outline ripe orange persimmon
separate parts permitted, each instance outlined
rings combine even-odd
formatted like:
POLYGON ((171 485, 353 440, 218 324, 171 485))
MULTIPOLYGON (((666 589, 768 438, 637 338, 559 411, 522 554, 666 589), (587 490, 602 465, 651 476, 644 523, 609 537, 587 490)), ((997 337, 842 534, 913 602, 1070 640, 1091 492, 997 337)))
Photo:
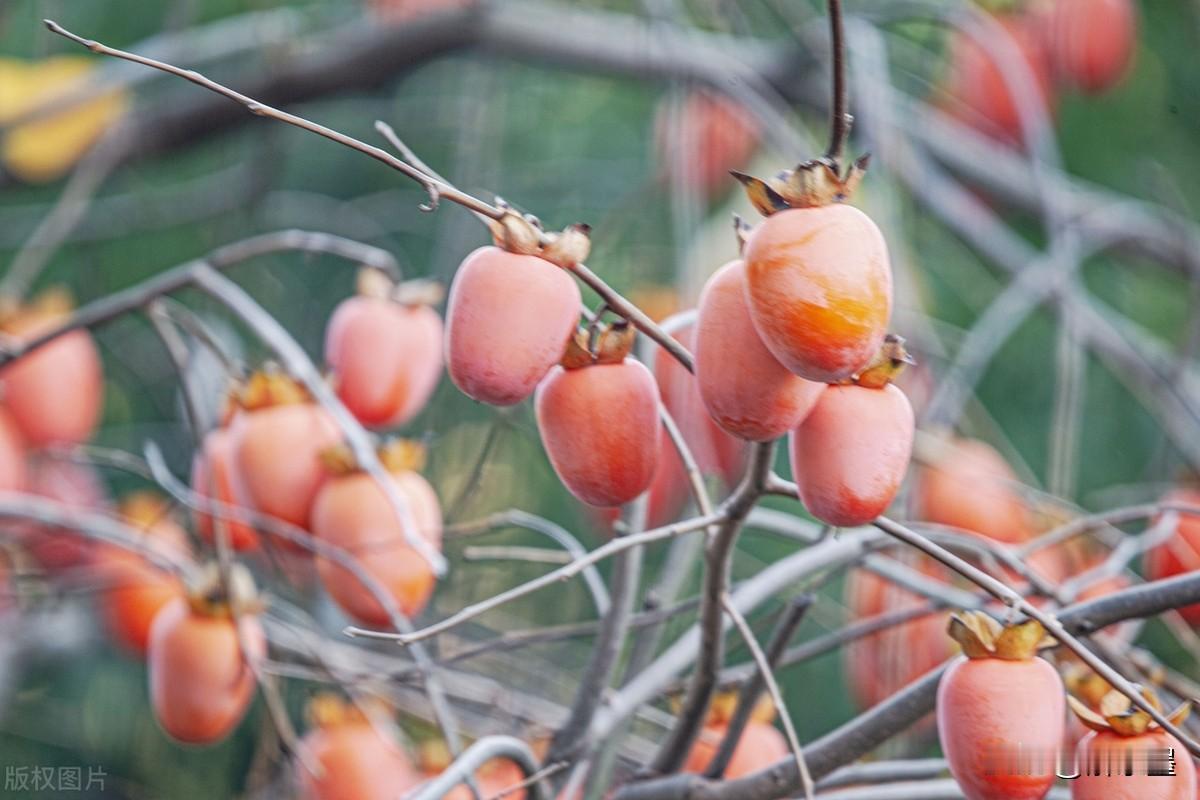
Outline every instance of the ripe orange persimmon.
MULTIPOLYGON (((1200 569, 1200 515, 1179 513, 1174 534, 1166 541, 1156 546, 1146 555, 1144 564, 1147 577, 1153 581, 1200 569)), ((1200 489, 1181 487, 1169 492, 1162 498, 1163 502, 1200 506, 1200 489)), ((1193 627, 1200 627, 1200 604, 1194 604, 1177 609, 1193 627)))
POLYGON ((818 207, 789 209, 770 215, 753 230, 745 247, 746 296, 754 326, 767 348, 786 369, 808 380, 833 383, 846 379, 867 365, 881 347, 892 309, 892 278, 887 246, 876 224, 865 214, 852 206, 838 203, 818 207))
POLYGON ((0 407, 0 491, 21 491, 27 488, 29 479, 26 462, 24 442, 11 414, 0 407))
MULTIPOLYGON (((421 553, 408 544, 399 520, 384 491, 371 476, 359 471, 351 471, 330 478, 321 489, 313 505, 311 520, 313 535, 350 552, 358 562, 394 599, 402 614, 413 617, 422 611, 434 589, 436 578, 431 566, 421 553)), ((419 535, 439 549, 441 544, 442 520, 440 505, 432 487, 414 468, 415 464, 393 464, 389 465, 391 482, 405 503, 419 535)), ((348 614, 361 622, 378 626, 388 625, 390 619, 386 610, 350 570, 325 557, 318 557, 316 566, 323 585, 337 604, 348 614)))
MULTIPOLYGON (((199 495, 230 505, 236 505, 234 485, 234 458, 232 432, 226 427, 220 427, 209 432, 205 437, 201 448, 193 458, 191 476, 192 489, 199 495)), ((258 535, 251 526, 233 519, 225 518, 220 522, 225 526, 230 544, 234 550, 242 551, 256 548, 259 544, 258 535)), ((209 514, 195 513, 196 529, 206 541, 215 542, 214 520, 209 514)))
MULTIPOLYGON (((187 597, 174 599, 161 609, 151 625, 147 654, 150 699, 156 720, 167 734, 178 741, 191 744, 211 744, 227 736, 242 719, 252 700, 255 688, 254 673, 244 658, 261 659, 266 656, 266 638, 260 622, 252 612, 241 613, 237 621, 249 652, 242 653, 229 599, 214 600, 216 576, 214 571, 208 580, 211 585, 194 590, 187 597)), ((250 579, 236 578, 234 583, 244 584, 250 579)), ((251 604, 238 596, 234 603, 251 604)))
POLYGON ((490 246, 475 250, 461 264, 450 289, 446 317, 446 360, 451 379, 460 390, 475 400, 501 406, 517 404, 533 393, 538 383, 558 361, 579 320, 581 298, 579 288, 566 270, 537 256, 510 253, 498 247, 490 246))
POLYGON ((534 402, 539 432, 553 468, 568 490, 583 502, 595 506, 617 506, 631 501, 649 488, 657 467, 660 442, 659 392, 652 374, 639 362, 625 357, 626 347, 595 363, 554 367, 538 387, 534 402))
POLYGON ((655 140, 659 162, 673 170, 682 170, 685 181, 710 196, 725 187, 734 186, 728 171, 744 166, 753 156, 759 141, 759 128, 753 117, 744 106, 724 95, 692 90, 682 101, 678 127, 672 125, 670 103, 661 103, 655 121, 655 140))
POLYGON ((902 391, 890 384, 881 389, 849 385, 830 386, 822 392, 813 410, 790 437, 790 451, 793 476, 799 488, 801 500, 812 515, 825 523, 841 527, 865 524, 883 513, 898 491, 910 459, 915 424, 912 409, 902 391))
POLYGON ((239 503, 299 526, 306 527, 312 502, 326 475, 320 457, 321 452, 338 443, 342 439, 337 425, 326 411, 309 400, 307 393, 290 379, 277 373, 259 373, 252 377, 243 394, 243 410, 235 415, 230 425, 234 492, 239 503))
POLYGON ((1133 56, 1137 31, 1137 13, 1133 0, 1056 0, 1049 12, 1047 49, 1058 77, 1067 83, 1089 93, 1100 93, 1117 84, 1128 70, 1133 56))
POLYGON ((332 315, 325 334, 325 361, 333 371, 337 393, 352 413, 366 426, 398 426, 407 422, 424 408, 437 384, 442 370, 442 320, 432 308, 422 304, 405 305, 390 298, 361 294, 343 301, 332 315))
POLYGON ((771 441, 799 425, 815 405, 824 385, 805 380, 789 372, 764 345, 754 327, 746 304, 745 269, 742 261, 733 261, 718 270, 707 283, 701 295, 695 341, 696 379, 702 399, 710 415, 725 430, 739 438, 751 441, 771 441))
MULTIPOLYGON (((991 48, 986 48, 972 36, 963 33, 955 35, 951 42, 946 90, 950 104, 950 113, 981 132, 1003 140, 1015 142, 1022 139, 1020 116, 1015 93, 1007 81, 1007 70, 1002 70, 999 61, 993 56, 991 48)), ((1008 16, 998 19, 1008 38, 1006 43, 1013 45, 1022 60, 1013 67, 1027 69, 1032 77, 1038 100, 1052 113, 1056 102, 1051 84, 1049 63, 1035 24, 1023 17, 1008 16)))
MULTIPOLYGON (((89 466, 55 458, 34 456, 27 461, 27 489, 29 493, 61 503, 69 508, 82 510, 103 508, 107 501, 105 489, 98 474, 89 466)), ((82 536, 72 530, 42 525, 31 524, 21 527, 23 545, 40 565, 52 573, 82 566, 88 561, 95 548, 95 541, 82 536)))
MULTIPOLYGON (((475 778, 480 797, 484 798, 495 797, 524 781, 525 776, 520 767, 510 759, 498 758, 485 763, 476 771, 475 778)), ((437 777, 448 767, 452 760, 444 744, 440 741, 431 740, 422 743, 419 750, 421 772, 426 781, 437 777)), ((473 800, 474 795, 467 786, 460 784, 443 796, 443 800, 473 800)), ((525 800, 527 792, 523 789, 503 795, 505 799, 525 800)))
POLYGON ((392 800, 418 784, 421 776, 401 746, 393 725, 384 718, 371 719, 362 711, 330 695, 319 695, 310 702, 308 713, 313 726, 300 743, 321 767, 321 773, 316 775, 300 763, 295 769, 301 788, 301 796, 307 800, 392 800))
MULTIPOLYGON (((103 374, 99 354, 91 335, 81 329, 60 336, 29 354, 0 368, 0 396, 30 449, 58 443, 75 444, 89 439, 99 420, 103 402, 103 374)), ((28 340, 55 327, 71 312, 71 302, 63 293, 52 291, 0 319, 0 330, 20 340, 28 340)))
MULTIPOLYGON (((174 575, 160 568, 139 554, 115 545, 103 544, 97 548, 94 564, 103 586, 98 597, 101 613, 110 632, 119 643, 138 656, 145 655, 153 621, 160 610, 170 602, 185 595, 182 582, 174 575)), ((145 493, 136 493, 123 500, 118 511, 128 524, 142 532, 144 546, 168 556, 185 557, 189 550, 186 532, 171 516, 169 507, 163 498, 145 493)))
MULTIPOLYGON (((717 474, 728 487, 736 484, 745 467, 746 448, 744 442, 734 437, 717 425, 705 408, 696 377, 665 350, 657 347, 653 360, 653 370, 663 403, 678 426, 700 469, 706 475, 717 474)), ((695 349, 695 325, 689 324, 675 329, 674 338, 694 353, 695 349)), ((670 318, 663 325, 671 325, 670 318)))
POLYGON ((993 540, 1013 544, 1026 542, 1034 533, 1030 512, 1018 489, 1020 484, 1016 475, 1001 455, 984 441, 968 439, 950 440, 931 466, 921 470, 916 489, 918 517, 933 523, 951 526, 978 533, 993 540))
MULTIPOLYGON (((781 732, 768 722, 753 720, 746 724, 723 775, 725 779, 732 780, 758 771, 787 756, 789 752, 787 741, 781 732)), ((684 773, 703 774, 715 757, 727 730, 726 724, 709 724, 704 727, 688 755, 682 768, 684 773)))
POLYGON ((1053 665, 1035 655, 1044 630, 1033 620, 1005 629, 981 612, 969 612, 952 617, 949 629, 966 653, 953 662, 942 676, 937 695, 937 723, 941 744, 952 774, 968 800, 1040 800, 1055 782, 1055 754, 1064 736, 1066 706, 1063 683, 1053 665), (1024 754, 1023 769, 1004 768, 1018 753, 1024 754))
MULTIPOLYGON (((659 527, 677 519, 689 496, 688 478, 677 449, 664 428, 660 435, 658 462, 648 492, 645 524, 647 528, 659 527)), ((611 526, 619 519, 620 509, 615 507, 597 508, 591 507, 595 513, 595 518, 604 524, 606 533, 611 532, 611 526)))

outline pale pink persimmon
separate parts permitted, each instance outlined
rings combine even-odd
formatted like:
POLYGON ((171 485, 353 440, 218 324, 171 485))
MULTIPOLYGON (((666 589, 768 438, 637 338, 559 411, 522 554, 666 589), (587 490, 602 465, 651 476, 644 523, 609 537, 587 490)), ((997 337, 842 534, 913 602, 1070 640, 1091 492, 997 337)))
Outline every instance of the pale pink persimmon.
POLYGON ((1100 93, 1116 85, 1127 72, 1133 59, 1137 29, 1136 4, 1131 0, 1056 0, 1049 11, 1047 49, 1057 76, 1069 84, 1089 93, 1100 93))
POLYGON ((742 261, 733 261, 724 266, 710 278, 701 295, 695 341, 696 379, 702 399, 710 415, 725 430, 739 438, 751 441, 769 441, 777 438, 799 425, 814 406, 825 385, 808 381, 790 372, 766 348, 753 325, 746 302, 745 269, 742 261))
POLYGON ((233 457, 233 484, 237 502, 299 526, 306 527, 312 502, 326 475, 319 454, 342 441, 336 422, 325 410, 313 403, 293 403, 240 412, 234 418, 230 427, 233 457))
POLYGON ((840 203, 821 207, 792 209, 773 214, 754 228, 745 249, 746 295, 753 323, 767 349, 790 371, 808 380, 833 383, 846 379, 866 366, 877 354, 885 336, 892 306, 892 275, 886 243, 877 226, 864 212, 840 203))
POLYGON ((933 464, 921 471, 916 489, 917 513, 920 518, 938 524, 964 529, 1004 543, 1017 544, 1027 541, 1034 533, 1030 512, 1019 490, 1020 484, 1014 471, 999 453, 986 442, 970 439, 955 439, 948 442, 933 464))
MULTIPOLYGON (((55 444, 74 444, 88 440, 97 426, 102 410, 104 389, 102 366, 97 348, 89 332, 81 329, 60 336, 29 354, 0 368, 0 396, 30 449, 55 444)), ((35 309, 19 312, 5 320, 2 326, 5 332, 21 340, 28 340, 55 327, 66 315, 66 310, 42 311, 35 309)))
MULTIPOLYGON (((783 734, 770 723, 753 720, 746 725, 723 774, 724 779, 731 780, 759 771, 788 756, 790 749, 783 734)), ((703 774, 716 755, 727 730, 725 724, 711 724, 704 727, 688 755, 681 771, 686 773, 703 774)))
POLYGON ((1055 755, 1063 739, 1066 707, 1064 686, 1053 666, 1039 657, 1020 660, 961 657, 953 662, 941 678, 937 698, 937 721, 940 740, 951 771, 967 800, 1040 800, 1055 782, 1055 755), (1028 768, 1006 768, 1019 750, 1034 760, 1028 768))
MULTIPOLYGON (((653 370, 663 403, 678 426, 703 475, 718 475, 726 486, 735 485, 745 469, 746 447, 744 442, 734 437, 717 425, 705 408, 696 377, 660 346, 654 351, 653 370)), ((673 337, 695 354, 695 324, 676 327, 673 337)), ((670 325, 673 321, 669 318, 664 324, 670 325)))
MULTIPOLYGON (((241 721, 253 698, 255 683, 253 672, 243 659, 235 623, 228 614, 209 614, 194 610, 187 599, 179 598, 167 604, 156 616, 151 627, 147 656, 151 705, 159 725, 172 739, 191 744, 210 744, 225 738, 241 721)), ((250 658, 261 659, 266 655, 266 638, 260 622, 253 615, 242 615, 239 620, 250 658)))
POLYGON ((333 371, 337 393, 349 409, 364 425, 378 427, 403 425, 423 409, 437 385, 442 369, 443 321, 433 309, 424 305, 403 305, 388 299, 356 295, 342 302, 331 317, 325 336, 325 360, 333 371))
POLYGON ((342 719, 321 723, 305 735, 301 744, 321 767, 320 774, 315 774, 303 764, 298 762, 295 770, 304 800, 393 800, 419 784, 423 779, 400 744, 397 732, 386 722, 348 714, 342 719))
MULTIPOLYGON (((33 456, 27 462, 27 489, 29 493, 55 501, 75 510, 99 510, 107 504, 107 496, 102 480, 92 467, 82 464, 45 456, 33 456)), ((74 569, 87 563, 96 546, 96 542, 69 529, 31 523, 21 526, 21 539, 25 548, 43 568, 51 572, 74 569)))
POLYGON ((883 513, 897 493, 910 460, 914 430, 913 412, 904 394, 892 384, 881 389, 867 388, 854 385, 831 386, 824 390, 812 411, 789 438, 792 470, 804 505, 813 516, 827 524, 841 527, 865 524, 883 513))
MULTIPOLYGON (((411 617, 422 612, 434 588, 436 577, 428 561, 408 543, 398 518, 384 491, 371 476, 360 471, 332 478, 322 487, 313 505, 311 520, 314 535, 349 552, 359 564, 395 601, 402 614, 411 617)), ((337 604, 350 616, 361 622, 377 626, 388 625, 390 618, 385 608, 350 570, 329 558, 319 556, 316 566, 323 585, 337 604)), ((401 471, 390 474, 393 485, 405 503, 419 535, 435 547, 440 548, 442 529, 441 508, 433 488, 417 472, 401 471)))
POLYGON ((659 393, 652 374, 639 362, 627 358, 621 363, 591 365, 575 369, 554 368, 539 386, 535 400, 537 423, 543 444, 556 473, 570 492, 583 502, 595 506, 618 506, 630 501, 649 488, 657 466, 660 441, 659 393))
MULTIPOLYGON (((192 490, 202 496, 232 506, 237 506, 234 484, 234 458, 232 433, 227 427, 221 427, 211 431, 206 435, 202 446, 193 459, 191 475, 192 490)), ((259 544, 258 535, 250 525, 225 516, 221 522, 227 532, 230 544, 234 550, 242 551, 256 548, 259 544)), ((214 521, 212 516, 198 512, 194 515, 197 530, 206 541, 215 542, 214 521)))
POLYGON ((580 317, 581 293, 568 271, 536 256, 512 254, 492 245, 475 250, 462 262, 450 288, 446 318, 446 360, 451 379, 462 392, 476 400, 498 406, 515 405, 533 393, 538 383, 560 359, 580 317))
POLYGON ((1197 772, 1191 756, 1177 739, 1159 728, 1136 736, 1123 736, 1111 731, 1089 731, 1076 748, 1076 767, 1081 775, 1070 782, 1072 800, 1194 800, 1197 796, 1197 772), (1174 761, 1174 775, 1145 773, 1155 770, 1168 771, 1168 757, 1174 761), (1130 764, 1132 774, 1126 774, 1126 764, 1130 764))
MULTIPOLYGON (((1181 574, 1200 570, 1200 515, 1177 512, 1178 520, 1173 535, 1166 541, 1153 548, 1145 557, 1146 576, 1152 580, 1159 580, 1181 574)), ((1181 487, 1166 493, 1161 501, 1188 506, 1200 506, 1200 489, 1181 487)), ((1177 609, 1193 627, 1200 627, 1200 604, 1193 604, 1177 609)))

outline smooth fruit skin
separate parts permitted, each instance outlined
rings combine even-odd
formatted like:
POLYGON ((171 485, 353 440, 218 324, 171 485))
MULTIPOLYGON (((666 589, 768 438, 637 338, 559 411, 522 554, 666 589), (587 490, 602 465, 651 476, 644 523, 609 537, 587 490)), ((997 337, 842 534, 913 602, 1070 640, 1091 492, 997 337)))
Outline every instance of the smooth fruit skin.
MULTIPOLYGON (((1194 800, 1197 796, 1197 779, 1196 768, 1188 752, 1177 739, 1164 731, 1157 730, 1129 738, 1112 732, 1090 731, 1079 743, 1076 749, 1076 766, 1081 775, 1070 782, 1072 800, 1194 800), (1152 750, 1165 755, 1166 748, 1174 749, 1175 775, 1146 775, 1147 767, 1146 755, 1152 750), (1132 756, 1133 774, 1125 775, 1124 768, 1127 756, 1132 756), (1109 775, 1110 763, 1113 774, 1109 775)), ((1157 767, 1167 766, 1160 762, 1157 767)))
POLYGON ((945 451, 933 465, 921 471, 916 489, 918 517, 933 523, 955 527, 974 532, 996 541, 1012 544, 1024 543, 1035 534, 1027 507, 1017 489, 1020 484, 1016 474, 1000 454, 990 445, 980 440, 958 439, 949 443, 945 451))
POLYGON ((975 660, 959 657, 945 672, 939 684, 937 699, 937 724, 943 752, 967 800, 1041 800, 1055 781, 1054 754, 1062 742, 1066 709, 1064 687, 1054 667, 1040 658, 1023 661, 1009 661, 993 658, 975 660), (1005 757, 1020 745, 1022 753, 1031 753, 1041 758, 1043 769, 1028 770, 1033 774, 1009 774, 1005 757))
POLYGON ((814 406, 825 385, 798 377, 785 368, 765 346, 754 327, 746 301, 745 267, 741 261, 733 261, 724 266, 709 279, 700 298, 695 350, 696 378, 701 397, 710 415, 724 430, 741 439, 760 442, 774 440, 800 424, 814 406))
POLYGON ((342 441, 340 432, 331 417, 319 406, 305 403, 275 406, 238 414, 231 423, 235 495, 240 503, 299 526, 306 527, 312 502, 327 474, 320 460, 320 452, 342 441))
MULTIPOLYGON (((786 738, 773 725, 752 720, 745 727, 723 776, 727 780, 732 780, 758 771, 787 756, 790 751, 786 738)), ((725 725, 709 725, 704 728, 686 759, 682 769, 684 773, 703 774, 716 755, 726 731, 725 725)))
MULTIPOLYGON (((201 449, 196 454, 192 462, 191 483, 193 491, 202 496, 229 505, 237 505, 234 487, 233 466, 234 459, 232 434, 228 428, 216 428, 206 435, 201 449)), ((239 551, 251 550, 259 546, 258 535, 251 526, 226 517, 222 521, 233 549, 239 551)), ((206 541, 215 544, 214 520, 210 515, 197 512, 194 516, 197 530, 206 541)))
MULTIPOLYGON (((253 697, 255 682, 252 671, 243 661, 234 622, 227 617, 201 615, 193 612, 186 599, 181 598, 171 602, 158 613, 151 627, 148 649, 148 671, 151 703, 158 723, 167 734, 182 743, 209 744, 224 738, 242 719, 253 697)), ((240 621, 251 659, 262 659, 266 653, 266 638, 260 623, 255 617, 243 616, 240 621)))
MULTIPOLYGON (((331 479, 323 486, 314 503, 311 518, 313 535, 352 553, 359 563, 394 599, 404 616, 414 617, 423 610, 435 586, 435 575, 423 556, 407 544, 403 531, 386 494, 368 474, 356 473, 331 479)), ((334 601, 348 614, 363 623, 384 627, 391 620, 385 609, 351 571, 329 559, 318 557, 317 567, 322 583, 334 601)), ((440 548, 443 522, 439 503, 433 488, 416 472, 400 472, 390 476, 401 497, 405 500, 420 534, 433 545, 440 548)))
MULTIPOLYGON (((954 36, 950 48, 949 76, 946 89, 951 101, 950 112, 975 129, 1003 140, 1017 142, 1022 140, 1021 122, 1015 94, 1008 85, 1006 73, 992 54, 991 48, 985 48, 973 37, 964 33, 954 36)), ((1021 65, 1030 72, 1041 103, 1052 112, 1055 100, 1051 84, 1048 58, 1042 47, 1036 25, 1016 17, 1001 17, 999 21, 1011 44, 1021 56, 1021 65)))
MULTIPOLYGON (((648 492, 645 524, 648 529, 663 526, 677 519, 690 495, 688 479, 679 453, 664 426, 660 435, 658 463, 648 492)), ((620 509, 616 507, 593 508, 595 518, 603 525, 603 532, 607 535, 612 534, 612 525, 620 518, 620 509)))
MULTIPOLYGON (((717 474, 726 486, 734 486, 742 475, 746 462, 746 447, 744 442, 734 437, 717 425, 705 408, 696 377, 665 350, 657 347, 653 360, 653 370, 663 403, 679 428, 703 475, 717 474)), ((696 327, 693 323, 677 329, 672 337, 694 354, 695 348, 696 327)))
MULTIPOLYGON (((0 368, 0 395, 30 448, 38 448, 54 444, 75 444, 89 440, 99 421, 103 403, 103 374, 99 353, 88 331, 78 330, 63 335, 26 356, 0 368)), ((29 315, 20 318, 9 326, 8 332, 20 339, 32 337, 54 326, 58 320, 54 315, 44 316, 29 315)))
POLYGON ((589 505, 605 507, 621 505, 632 500, 649 488, 657 466, 661 427, 658 409, 659 395, 653 376, 640 362, 627 359, 620 364, 598 364, 571 370, 555 367, 538 388, 535 399, 536 418, 542 441, 555 472, 573 495, 589 505))
POLYGON ((827 524, 842 527, 862 525, 876 518, 888 507, 898 490, 910 460, 914 430, 914 415, 906 397, 898 388, 890 384, 883 389, 865 388, 853 385, 831 386, 824 391, 813 410, 790 438, 791 467, 804 505, 813 516, 827 524))
POLYGON ((422 778, 394 736, 384 734, 378 727, 364 720, 338 724, 312 730, 302 739, 302 744, 324 770, 319 777, 301 765, 296 769, 304 800, 393 800, 418 784, 422 778))
POLYGON ((325 361, 334 372, 337 394, 360 422, 371 427, 399 426, 409 421, 424 408, 437 385, 442 371, 442 320, 429 306, 405 306, 386 299, 356 296, 342 302, 331 317, 325 336, 325 361))
POLYGON ((521 402, 534 391, 538 383, 560 359, 580 317, 581 291, 567 271, 538 257, 513 254, 489 245, 472 252, 463 262, 455 276, 448 298, 445 347, 448 370, 453 383, 470 398, 501 407, 521 402))
MULTIPOLYGON (((516 763, 507 759, 496 759, 487 763, 476 772, 476 779, 480 798, 494 797, 525 780, 524 774, 516 763)), ((468 787, 461 784, 443 796, 443 800, 473 800, 474 796, 468 787)), ((504 795, 504 800, 525 800, 527 793, 524 789, 504 795)))
POLYGON ((14 419, 10 413, 0 407, 0 491, 22 491, 27 487, 29 477, 26 465, 24 441, 14 419))
MULTIPOLYGON (((112 545, 101 545, 96 552, 94 568, 101 578, 103 588, 97 595, 100 611, 108 629, 115 640, 133 654, 143 657, 147 651, 152 624, 159 611, 172 601, 184 597, 184 587, 177 577, 155 566, 137 553, 112 545)), ((186 532, 173 520, 165 516, 144 533, 145 544, 164 554, 186 557, 189 549, 186 532)))
POLYGON ((1126 73, 1132 61, 1137 30, 1137 15, 1133 0, 1056 0, 1050 13, 1049 30, 1051 34, 1048 49, 1053 61, 1056 74, 1070 84, 1088 93, 1100 93, 1116 85, 1126 73))
MULTIPOLYGON (((1159 580, 1200 569, 1200 515, 1180 513, 1174 534, 1166 541, 1152 549, 1145 558, 1145 569, 1147 577, 1152 580, 1159 580)), ((1162 501, 1193 505, 1200 505, 1200 490, 1189 488, 1179 488, 1165 494, 1162 501)), ((1177 609, 1192 627, 1200 627, 1200 604, 1194 604, 1177 609)))
POLYGON ((786 210, 768 217, 755 228, 745 248, 746 294, 754 326, 768 349, 790 372, 812 381, 835 383, 862 369, 880 349, 888 325, 892 301, 892 276, 886 244, 877 226, 865 213, 843 203, 829 206, 786 210))

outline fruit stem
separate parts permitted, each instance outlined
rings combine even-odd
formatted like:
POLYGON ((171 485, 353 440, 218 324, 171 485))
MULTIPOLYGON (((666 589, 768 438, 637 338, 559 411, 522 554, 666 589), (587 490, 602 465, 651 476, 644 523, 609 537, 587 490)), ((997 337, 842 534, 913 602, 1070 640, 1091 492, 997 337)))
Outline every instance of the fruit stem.
POLYGON ((832 64, 832 95, 830 143, 825 155, 837 165, 843 151, 850 129, 852 119, 848 112, 848 89, 845 77, 845 59, 844 32, 841 0, 828 0, 832 64))

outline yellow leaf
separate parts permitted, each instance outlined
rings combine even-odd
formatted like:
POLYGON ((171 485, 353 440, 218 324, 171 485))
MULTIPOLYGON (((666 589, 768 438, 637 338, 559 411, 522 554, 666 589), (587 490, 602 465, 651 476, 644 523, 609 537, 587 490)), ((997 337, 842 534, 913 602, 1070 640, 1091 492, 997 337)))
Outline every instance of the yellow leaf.
MULTIPOLYGON (((19 179, 29 182, 48 182, 56 179, 69 170, 92 146, 101 135, 124 114, 129 104, 128 94, 121 89, 97 94, 29 122, 19 124, 5 132, 0 152, 5 168, 19 179)), ((95 67, 95 60, 78 56, 60 56, 33 62, 0 58, 0 124, 14 120, 72 95, 87 82, 95 67)))

